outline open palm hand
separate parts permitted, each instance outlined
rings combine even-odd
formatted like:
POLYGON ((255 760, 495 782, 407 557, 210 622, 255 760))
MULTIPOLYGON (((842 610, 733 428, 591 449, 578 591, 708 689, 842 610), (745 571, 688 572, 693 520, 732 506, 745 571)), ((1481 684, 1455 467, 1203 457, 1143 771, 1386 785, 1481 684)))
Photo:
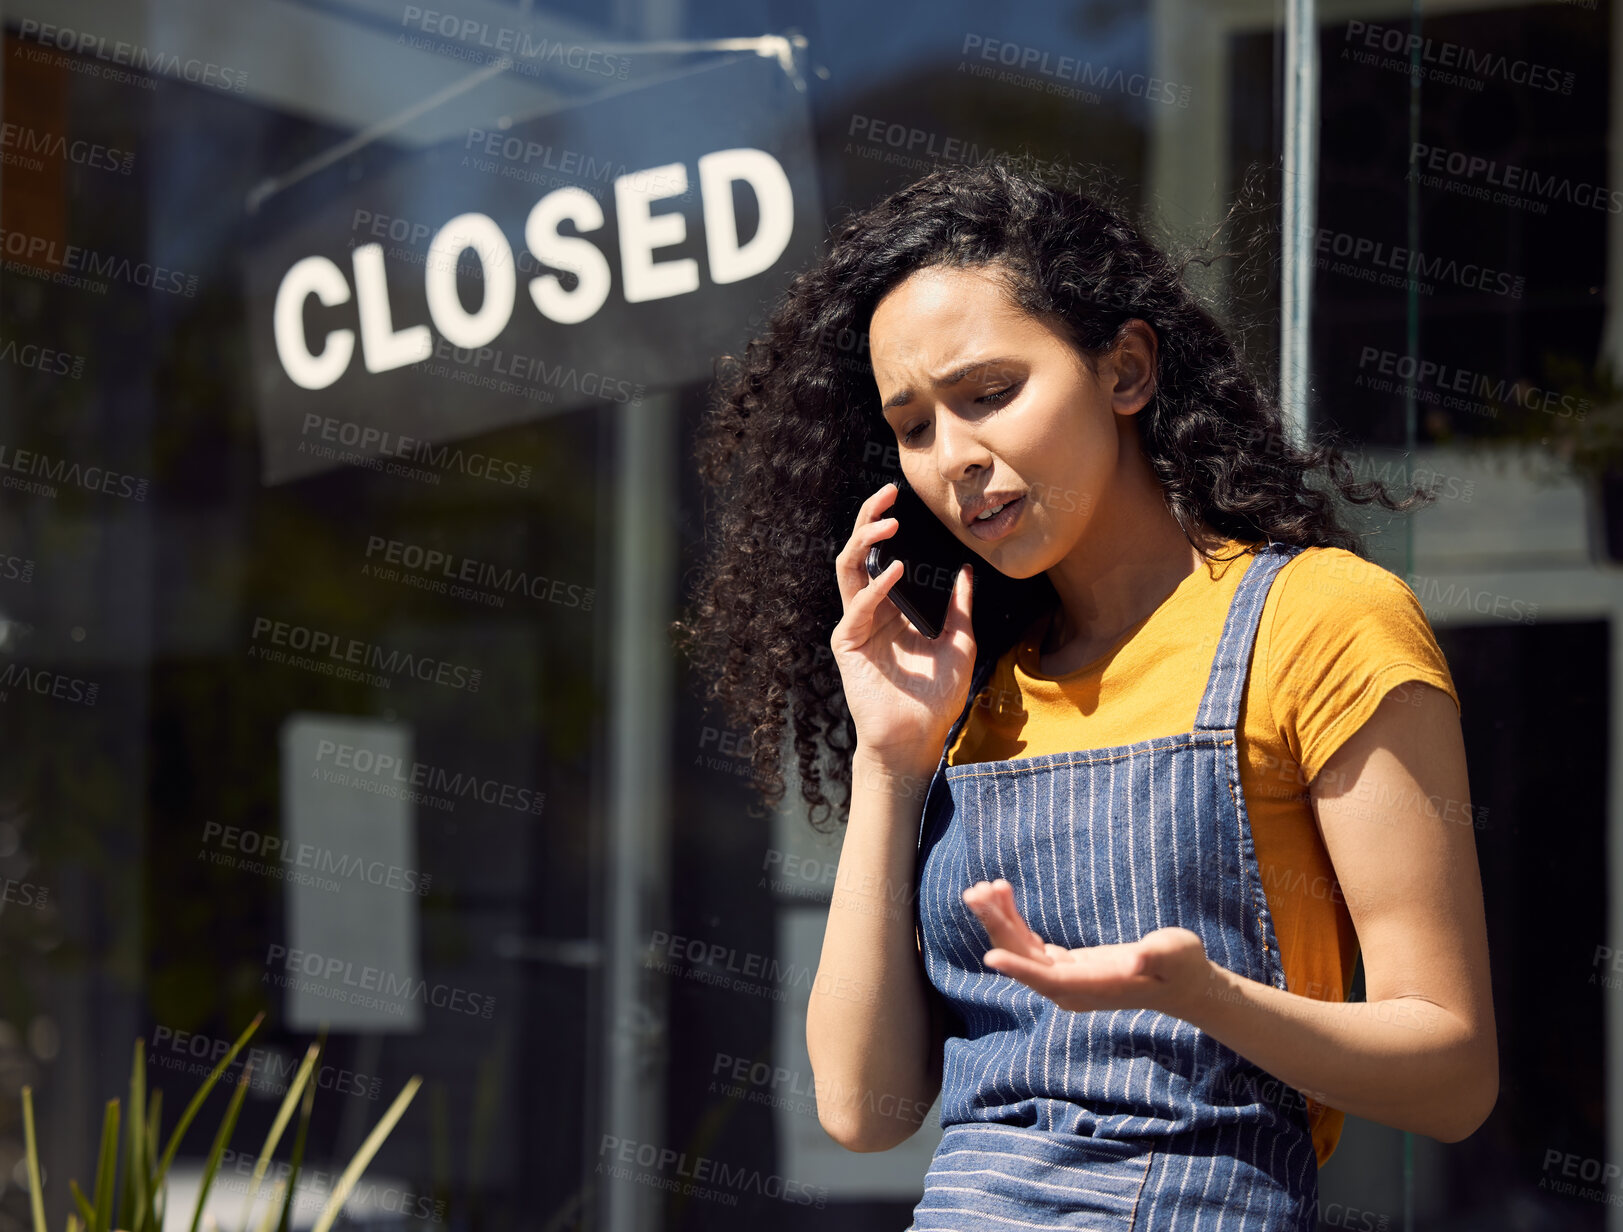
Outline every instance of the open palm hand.
POLYGON ((1068 948, 1045 942, 1020 916, 1010 882, 1000 878, 993 882, 979 881, 963 892, 963 899, 987 930, 993 945, 984 955, 985 966, 1020 981, 1067 1010, 1152 1009, 1185 1018, 1208 992, 1214 972, 1198 933, 1179 927, 1164 927, 1151 931, 1135 942, 1068 948))

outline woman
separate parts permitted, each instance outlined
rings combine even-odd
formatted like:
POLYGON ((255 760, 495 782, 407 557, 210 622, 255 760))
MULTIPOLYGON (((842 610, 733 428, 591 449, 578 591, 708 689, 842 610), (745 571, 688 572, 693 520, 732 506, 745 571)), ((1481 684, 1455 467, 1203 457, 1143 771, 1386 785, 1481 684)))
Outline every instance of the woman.
POLYGON ((1115 207, 996 161, 939 170, 843 224, 824 260, 794 281, 764 335, 728 371, 700 444, 704 478, 723 498, 690 621, 678 626, 734 722, 751 730, 757 783, 776 801, 787 706, 802 795, 824 809, 823 773, 850 787, 849 816, 806 1030, 822 1125, 850 1150, 885 1150, 912 1134, 939 1093, 943 1131, 914 1217, 916 1229, 1039 1226, 1316 1228, 1317 1176, 1347 1112, 1452 1143, 1479 1127, 1497 1099, 1497 1060, 1483 912, 1456 692, 1425 615, 1402 580, 1365 559, 1318 475, 1349 500, 1405 510, 1329 444, 1301 447, 1176 268, 1115 207), (874 482, 886 458, 974 557, 957 578, 942 635, 928 640, 887 600, 901 566, 867 577, 868 547, 896 533, 895 484, 874 482), (1368 1000, 1346 1002, 1361 947, 1368 1000), (830 571, 806 547, 842 543, 830 571))

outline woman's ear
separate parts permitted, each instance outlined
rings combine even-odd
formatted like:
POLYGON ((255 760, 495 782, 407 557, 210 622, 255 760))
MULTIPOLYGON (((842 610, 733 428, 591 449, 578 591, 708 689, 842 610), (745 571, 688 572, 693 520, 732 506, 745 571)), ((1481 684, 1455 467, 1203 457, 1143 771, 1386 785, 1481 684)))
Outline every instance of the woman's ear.
POLYGON ((1145 321, 1135 318, 1123 323, 1108 359, 1107 371, 1113 384, 1110 390, 1113 411, 1123 415, 1135 414, 1147 404, 1157 388, 1158 340, 1152 328, 1145 321))

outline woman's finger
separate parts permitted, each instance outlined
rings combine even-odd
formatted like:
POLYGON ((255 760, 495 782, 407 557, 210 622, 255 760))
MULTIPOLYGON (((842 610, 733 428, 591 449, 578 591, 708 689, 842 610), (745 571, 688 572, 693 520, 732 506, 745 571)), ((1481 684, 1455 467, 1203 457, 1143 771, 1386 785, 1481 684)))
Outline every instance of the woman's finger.
POLYGON ((1015 944, 1004 943, 1009 948, 1021 953, 1046 953, 1042 938, 1031 929, 1020 913, 1014 899, 1012 886, 1005 878, 999 878, 990 883, 990 893, 986 901, 986 912, 1000 921, 1003 935, 1015 944))
POLYGON ((1002 908, 1012 927, 1017 933, 1024 933, 1028 940, 1030 946, 1038 950, 1044 950, 1044 941, 1021 916, 1013 894, 1012 885, 1000 877, 994 884, 994 890, 1000 892, 1002 908))
POLYGON ((844 621, 851 644, 863 645, 871 638, 874 627, 882 618, 877 611, 879 604, 885 601, 891 589, 902 574, 901 562, 894 562, 873 579, 848 602, 844 621))
POLYGON ((943 623, 943 634, 955 639, 961 635, 968 635, 973 649, 972 618, 972 602, 973 580, 972 565, 964 563, 955 577, 946 617, 943 623))
POLYGON ((1012 897, 1012 888, 1001 877, 997 883, 992 883, 990 892, 985 888, 989 883, 981 882, 965 891, 965 902, 974 910, 986 929, 994 947, 1001 948, 1044 964, 1052 962, 1043 942, 1019 917, 1018 912, 1006 909, 1002 897, 1004 890, 1012 897))
POLYGON ((856 594, 846 600, 847 604, 874 580, 867 571, 866 562, 869 550, 875 543, 895 535, 900 524, 894 517, 883 517, 862 527, 852 536, 854 578, 858 580, 856 594))
POLYGON ((864 500, 855 519, 852 534, 836 559, 836 576, 843 603, 847 605, 869 582, 865 564, 866 555, 873 538, 884 537, 882 533, 869 538, 864 533, 894 502, 898 490, 893 483, 888 483, 864 500))
POLYGON ((1069 973, 1056 964, 1038 961, 1002 946, 987 951, 983 961, 988 968, 1001 974, 1020 981, 1039 993, 1051 999, 1065 991, 1075 993, 1083 990, 1076 986, 1069 973))
POLYGON ((1152 994, 1160 987, 1154 979, 1132 970, 1135 959, 1122 953, 1106 955, 1093 950, 1068 951, 1070 961, 1055 961, 1049 956, 1040 959, 1003 946, 988 951, 984 960, 991 969, 1030 984, 1045 995, 1066 994, 1094 998, 1111 1004, 1142 1001, 1146 994, 1152 994))

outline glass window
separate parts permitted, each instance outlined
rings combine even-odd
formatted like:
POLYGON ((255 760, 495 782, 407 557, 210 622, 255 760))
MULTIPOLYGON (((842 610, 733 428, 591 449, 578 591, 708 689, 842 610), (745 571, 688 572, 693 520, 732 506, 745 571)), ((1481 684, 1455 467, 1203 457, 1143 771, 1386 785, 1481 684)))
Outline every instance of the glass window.
MULTIPOLYGON (((5 7, 0 130, 0 890, 0 1221, 28 1226, 22 1088, 31 1090, 50 1226, 78 1211, 67 1181, 92 1189, 106 1100, 130 1114, 131 1065, 161 1101, 161 1139, 249 1023, 263 1016, 173 1155, 165 1227, 187 1223, 203 1183, 219 1226, 245 1226, 255 1162, 312 1041, 322 1041, 291 1227, 309 1227, 401 1090, 422 1081, 346 1201, 347 1218, 402 1228, 903 1228, 941 1135, 939 1099, 916 1134, 887 1151, 849 1151, 820 1125, 805 1019, 841 858, 842 810, 820 829, 795 790, 773 807, 752 786, 752 734, 729 723, 671 637, 718 519, 694 456, 722 356, 738 355, 843 219, 935 169, 1009 154, 1079 186, 1101 173, 1186 271, 1303 433, 1338 433, 1359 473, 1433 494, 1416 514, 1358 511, 1371 558, 1405 580, 1434 626, 1459 692, 1491 955, 1502 1086, 1489 1121, 1455 1144, 1348 1115, 1320 1176, 1320 1222, 1341 1228, 1601 1228, 1617 1203, 1623 920, 1615 906, 1615 565, 1623 559, 1623 461, 1618 444, 1623 199, 1610 72, 1619 44, 1606 1, 1387 5, 1199 0, 1056 5, 555 2, 25 0, 5 7), (209 1181, 212 1135, 246 1074, 237 1128, 209 1181)), ((810 534, 794 554, 826 581, 843 542, 810 534)), ((290 1127, 254 1209, 289 1175, 290 1127)), ((872 487, 900 468, 876 449, 872 487)))

